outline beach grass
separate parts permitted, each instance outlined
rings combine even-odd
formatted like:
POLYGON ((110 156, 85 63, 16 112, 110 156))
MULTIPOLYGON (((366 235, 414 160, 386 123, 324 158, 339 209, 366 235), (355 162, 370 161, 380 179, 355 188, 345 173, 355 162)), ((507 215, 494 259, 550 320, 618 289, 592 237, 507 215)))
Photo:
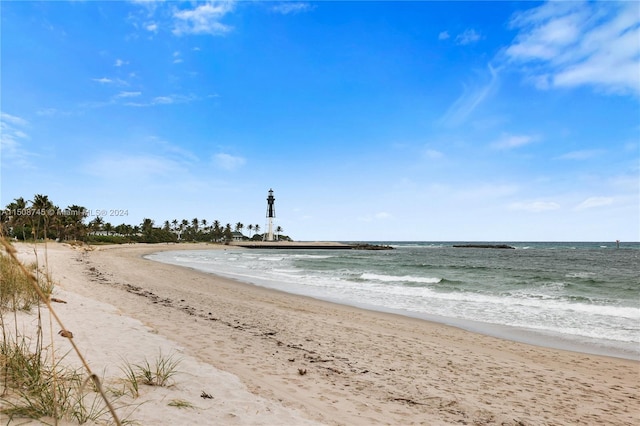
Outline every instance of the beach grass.
MULTIPOLYGON (((52 421, 65 420, 80 424, 94 422, 121 425, 112 403, 130 394, 133 399, 139 398, 141 386, 169 386, 181 360, 174 354, 164 355, 161 351, 153 361, 145 359, 140 363, 124 362, 120 369, 125 377, 116 380, 125 386, 119 389, 111 387, 105 391, 102 387, 103 380, 92 373, 73 341, 73 334, 66 329, 51 306, 51 301, 61 301, 51 297, 55 286, 45 265, 41 266, 37 261, 27 266, 20 263, 11 244, 0 237, 1 247, 5 249, 0 251, 0 326, 2 333, 0 344, 0 362, 2 386, 0 393, 0 413, 7 416, 10 422, 14 419, 26 418, 52 421), (81 360, 84 368, 71 368, 63 360, 74 351, 59 357, 51 344, 44 345, 43 322, 48 310, 61 328, 60 336, 67 338, 81 360), (32 329, 25 329, 20 323, 18 316, 25 313, 29 315, 36 314, 32 329)), ((175 403, 178 408, 187 408, 189 404, 175 403)), ((118 409, 127 408, 128 404, 120 403, 118 409)), ((126 425, 136 421, 125 420, 126 425)))
POLYGON ((120 369, 124 375, 123 381, 128 392, 134 398, 139 397, 141 385, 165 387, 170 385, 172 377, 178 373, 177 366, 182 361, 173 354, 166 356, 160 352, 152 364, 145 358, 143 362, 138 364, 133 364, 124 359, 120 369))
POLYGON ((81 424, 102 419, 109 414, 117 425, 121 424, 100 386, 100 380, 93 374, 73 343, 72 333, 65 334, 80 357, 88 373, 88 377, 80 370, 71 368, 61 363, 65 356, 57 358, 53 346, 44 344, 43 327, 43 306, 47 307, 62 329, 66 330, 50 305, 54 284, 49 274, 41 271, 38 261, 27 266, 18 261, 15 250, 8 241, 0 236, 0 244, 4 250, 0 252, 0 327, 2 331, 2 340, 0 344, 0 363, 2 386, 0 394, 1 412, 11 419, 16 418, 40 419, 45 418, 74 420, 81 424), (36 317, 32 330, 25 330, 18 327, 18 313, 35 311, 36 317), (93 387, 86 385, 93 382, 93 387))

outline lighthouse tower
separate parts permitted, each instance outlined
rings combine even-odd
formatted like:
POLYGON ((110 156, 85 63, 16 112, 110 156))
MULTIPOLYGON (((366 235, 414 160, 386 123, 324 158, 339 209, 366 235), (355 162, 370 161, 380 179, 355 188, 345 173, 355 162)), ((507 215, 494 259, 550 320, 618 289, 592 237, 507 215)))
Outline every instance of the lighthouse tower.
POLYGON ((267 211, 266 215, 268 222, 268 231, 266 235, 266 241, 274 241, 273 224, 273 220, 275 217, 275 210, 274 205, 275 199, 273 195, 273 191, 271 188, 268 192, 267 203, 267 211))

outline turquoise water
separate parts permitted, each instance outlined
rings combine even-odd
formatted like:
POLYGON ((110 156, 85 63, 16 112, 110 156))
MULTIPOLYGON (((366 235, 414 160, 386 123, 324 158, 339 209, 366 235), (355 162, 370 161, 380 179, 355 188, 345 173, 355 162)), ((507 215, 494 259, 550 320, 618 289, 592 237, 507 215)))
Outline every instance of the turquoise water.
POLYGON ((503 243, 515 246, 516 250, 453 248, 450 242, 378 242, 391 245, 396 249, 385 251, 336 250, 258 250, 254 249, 162 252, 150 255, 150 259, 189 267, 284 291, 366 308, 434 320, 508 338, 596 353, 601 353, 637 359, 640 355, 640 243, 621 243, 618 249, 615 243, 503 243))

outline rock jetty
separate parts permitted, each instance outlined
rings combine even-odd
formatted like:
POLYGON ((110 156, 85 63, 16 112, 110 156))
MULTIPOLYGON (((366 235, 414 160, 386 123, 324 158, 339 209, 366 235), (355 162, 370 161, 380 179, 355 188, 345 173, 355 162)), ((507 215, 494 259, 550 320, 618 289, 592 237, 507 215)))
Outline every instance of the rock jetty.
POLYGON ((515 247, 504 244, 463 244, 459 245, 453 245, 454 248, 478 248, 499 249, 515 249, 515 247))

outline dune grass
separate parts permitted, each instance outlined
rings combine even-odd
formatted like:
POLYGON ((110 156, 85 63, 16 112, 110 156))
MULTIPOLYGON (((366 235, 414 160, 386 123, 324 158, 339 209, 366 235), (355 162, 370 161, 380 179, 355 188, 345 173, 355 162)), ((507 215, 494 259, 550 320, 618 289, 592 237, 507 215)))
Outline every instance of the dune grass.
MULTIPOLYGON (((2 333, 0 344, 0 367, 1 371, 0 414, 8 417, 9 421, 22 418, 38 419, 56 424, 61 420, 81 424, 89 422, 119 425, 123 424, 116 414, 111 400, 117 401, 129 393, 135 400, 140 394, 141 386, 169 386, 180 361, 173 355, 166 356, 160 353, 152 363, 146 359, 140 364, 125 362, 121 369, 125 377, 116 381, 124 384, 124 389, 111 388, 105 391, 102 386, 102 380, 92 372, 74 342, 72 334, 62 336, 68 338, 76 355, 82 362, 83 368, 73 370, 62 362, 69 353, 59 358, 52 345, 44 346, 43 315, 51 315, 61 329, 66 330, 50 303, 54 285, 49 273, 35 262, 26 267, 17 260, 15 249, 0 235, 0 326, 2 333), (36 316, 31 331, 19 328, 18 316, 22 311, 36 316)), ((128 408, 132 405, 120 403, 118 409, 128 408)), ((135 423, 126 419, 124 423, 135 423)))
POLYGON ((121 424, 110 402, 101 388, 99 379, 89 368, 72 339, 68 338, 87 371, 72 369, 61 364, 63 357, 57 359, 52 346, 45 346, 43 336, 43 307, 47 306, 49 312, 61 328, 65 329, 49 302, 54 285, 48 273, 41 271, 37 262, 27 267, 18 261, 15 249, 0 235, 0 292, 0 326, 2 333, 0 344, 0 364, 2 388, 0 392, 1 413, 8 416, 10 422, 13 418, 52 419, 56 425, 59 419, 71 420, 82 424, 88 421, 104 420, 105 414, 109 414, 116 425, 121 424), (19 328, 18 312, 34 312, 36 317, 31 331, 19 328), (92 382, 94 389, 86 384, 92 382))

